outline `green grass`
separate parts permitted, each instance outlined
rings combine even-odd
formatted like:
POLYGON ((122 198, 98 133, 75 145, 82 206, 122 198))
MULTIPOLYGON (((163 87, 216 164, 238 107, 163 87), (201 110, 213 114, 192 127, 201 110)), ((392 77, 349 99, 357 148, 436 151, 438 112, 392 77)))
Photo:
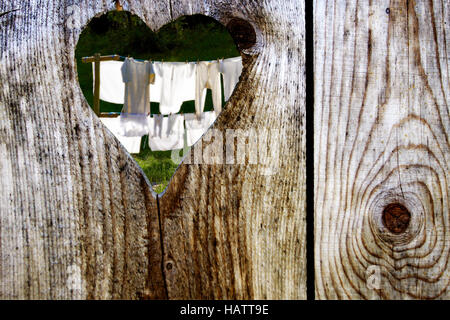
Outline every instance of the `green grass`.
MULTIPOLYGON (((144 59, 158 61, 183 61, 212 60, 240 56, 231 37, 224 26, 212 19, 201 15, 185 16, 163 27, 156 33, 151 31, 142 20, 128 12, 112 11, 102 16, 92 19, 80 36, 75 53, 77 65, 79 83, 85 97, 91 106, 93 101, 93 86, 92 65, 83 63, 80 58, 100 53, 104 55, 118 54, 122 56, 131 56, 138 59, 144 59)), ((140 154, 132 155, 143 170, 154 187, 155 192, 159 193, 163 191, 177 167, 170 157, 171 151, 159 152, 152 152, 149 148, 146 138, 144 136, 140 154)), ((100 112, 121 112, 122 105, 100 101, 100 112)), ((194 101, 183 102, 180 112, 191 113, 195 111, 194 101)), ((208 89, 205 107, 205 111, 213 110, 211 93, 208 89)), ((151 110, 153 114, 159 113, 159 104, 151 102, 151 110)))

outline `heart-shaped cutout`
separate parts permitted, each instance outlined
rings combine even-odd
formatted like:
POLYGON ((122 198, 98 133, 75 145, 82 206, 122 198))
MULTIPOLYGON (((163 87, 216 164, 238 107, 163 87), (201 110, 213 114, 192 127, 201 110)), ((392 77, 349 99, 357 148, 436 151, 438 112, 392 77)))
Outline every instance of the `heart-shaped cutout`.
MULTIPOLYGON (((163 27, 156 33, 150 30, 144 22, 137 16, 125 11, 112 11, 90 21, 81 34, 76 49, 77 68, 80 86, 87 100, 99 116, 101 121, 106 125, 132 155, 147 176, 156 193, 163 192, 179 164, 180 152, 185 155, 189 149, 211 126, 220 110, 233 91, 242 70, 242 60, 233 39, 225 27, 215 20, 202 15, 184 16, 163 27), (118 117, 123 109, 126 95, 122 69, 124 63, 142 64, 151 60, 156 62, 150 62, 155 76, 154 82, 150 86, 150 102, 149 135, 137 137, 124 136, 124 123, 125 113, 118 117), (208 73, 210 64, 221 71, 220 97, 208 87, 218 88, 209 82, 208 76, 203 79, 206 95, 203 111, 200 116, 195 116, 195 92, 199 87, 197 74, 208 73), (195 73, 188 82, 176 82, 181 77, 178 64, 192 65, 195 73), (163 101, 169 101, 175 94, 182 100, 180 109, 170 109, 163 101), (96 70, 94 59, 82 59, 100 52, 102 61, 96 64, 100 69, 96 70), (96 71, 99 75, 98 90, 94 98, 95 78, 96 71), (160 111, 167 113, 175 110, 177 114, 160 118, 160 111), (175 132, 183 131, 182 142, 179 134, 173 134, 173 123, 177 123, 175 132), (162 133, 170 131, 172 139, 162 133), (184 97, 180 98, 180 91, 185 92, 184 97), (166 131, 169 125, 172 130, 166 131)), ((204 105, 200 98, 196 105, 204 105)))

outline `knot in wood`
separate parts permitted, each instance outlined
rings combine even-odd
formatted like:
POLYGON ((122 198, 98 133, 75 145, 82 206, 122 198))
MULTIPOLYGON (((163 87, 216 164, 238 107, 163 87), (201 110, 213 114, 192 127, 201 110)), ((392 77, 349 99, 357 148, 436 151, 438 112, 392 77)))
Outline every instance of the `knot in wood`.
POLYGON ((226 27, 229 32, 240 50, 244 49, 248 49, 254 46, 256 42, 256 33, 252 25, 248 22, 242 19, 236 18, 232 18, 228 23, 226 27))
POLYGON ((395 234, 399 234, 405 232, 405 231, 409 225, 411 218, 409 211, 402 205, 398 203, 391 203, 386 206, 383 211, 382 216, 382 220, 385 227, 391 232, 395 234))

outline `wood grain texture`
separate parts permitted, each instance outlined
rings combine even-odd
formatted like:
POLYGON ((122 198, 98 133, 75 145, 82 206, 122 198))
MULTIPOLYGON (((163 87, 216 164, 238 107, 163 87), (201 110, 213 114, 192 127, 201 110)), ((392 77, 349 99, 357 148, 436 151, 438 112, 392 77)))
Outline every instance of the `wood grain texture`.
POLYGON ((315 250, 316 298, 322 299, 450 299, 449 278, 450 229, 449 194, 449 133, 450 129, 449 108, 449 85, 450 3, 444 0, 414 1, 398 0, 386 1, 314 1, 315 71, 315 250), (383 223, 383 210, 391 204, 398 204, 407 209, 412 218, 405 232, 391 233, 383 223))
POLYGON ((21 1, 13 0, 0 2, 0 13, 20 9, 0 16, 0 172, 2 179, 0 186, 0 298, 41 299, 236 298, 302 298, 306 297, 304 146, 304 20, 302 3, 278 1, 175 1, 131 0, 123 2, 124 8, 139 16, 154 30, 182 15, 200 13, 213 17, 225 24, 231 19, 240 18, 250 23, 256 31, 256 44, 244 50, 244 71, 239 85, 214 126, 218 129, 272 128, 281 132, 283 143, 274 147, 280 156, 276 174, 268 175, 257 165, 235 165, 181 164, 163 198, 156 199, 142 171, 108 130, 102 125, 85 100, 78 83, 74 53, 77 40, 83 27, 93 17, 112 9, 114 5, 110 0, 86 1, 79 0, 21 1))
MULTIPOLYGON (((303 2, 268 1, 264 2, 246 1, 172 1, 172 10, 174 19, 181 15, 200 13, 211 16, 226 25, 233 18, 243 19, 252 25, 256 34, 256 42, 252 47, 242 50, 244 65, 240 83, 213 127, 223 133, 225 147, 226 129, 255 130, 273 129, 279 132, 281 143, 275 147, 279 158, 274 175, 263 174, 262 166, 247 163, 243 165, 219 164, 181 164, 167 190, 160 200, 166 276, 169 297, 174 298, 188 297, 192 298, 241 299, 306 299, 305 195, 304 64, 304 11, 303 2)), ((202 147, 196 146, 188 156, 191 163, 195 162, 195 149, 205 151, 210 137, 202 139, 202 147)))

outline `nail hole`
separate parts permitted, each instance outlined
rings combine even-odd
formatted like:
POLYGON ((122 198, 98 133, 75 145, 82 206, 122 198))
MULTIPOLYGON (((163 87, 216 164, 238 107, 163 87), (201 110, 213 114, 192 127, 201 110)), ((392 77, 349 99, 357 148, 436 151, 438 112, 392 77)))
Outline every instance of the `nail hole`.
POLYGON ((385 12, 388 14, 390 13, 390 8, 386 8, 385 12))
POLYGON ((395 234, 399 234, 405 232, 409 225, 411 218, 409 211, 402 205, 398 203, 391 203, 384 208, 382 216, 382 220, 385 227, 391 232, 395 234))
POLYGON ((166 264, 166 268, 167 270, 171 270, 173 267, 172 262, 171 264, 170 262, 166 264))
POLYGON ((229 21, 227 25, 227 29, 231 35, 239 49, 248 49, 254 46, 256 42, 256 33, 252 25, 248 22, 242 19, 234 18, 229 21))

